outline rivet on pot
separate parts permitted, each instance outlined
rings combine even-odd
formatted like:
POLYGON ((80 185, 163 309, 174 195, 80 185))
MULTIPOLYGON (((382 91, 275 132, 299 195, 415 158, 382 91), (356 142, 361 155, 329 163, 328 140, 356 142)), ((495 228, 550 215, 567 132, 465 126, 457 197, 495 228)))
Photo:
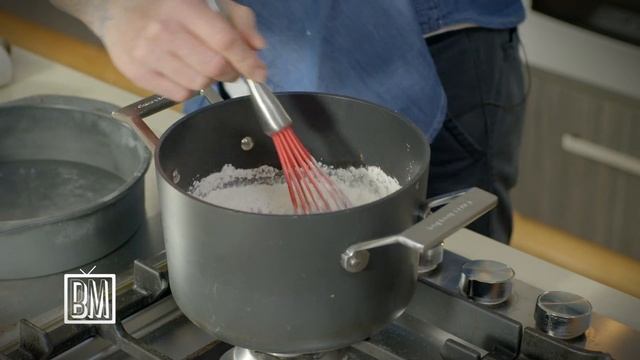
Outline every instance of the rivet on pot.
POLYGON ((343 253, 341 257, 341 264, 343 268, 347 271, 352 273, 359 272, 365 269, 368 264, 369 259, 370 255, 367 250, 361 250, 350 254, 343 253))
POLYGON ((251 150, 254 146, 254 142, 252 138, 248 136, 241 139, 241 146, 242 150, 247 151, 251 150))
POLYGON ((174 169, 173 173, 172 171, 172 180, 174 184, 176 184, 180 181, 181 177, 177 169, 174 169))

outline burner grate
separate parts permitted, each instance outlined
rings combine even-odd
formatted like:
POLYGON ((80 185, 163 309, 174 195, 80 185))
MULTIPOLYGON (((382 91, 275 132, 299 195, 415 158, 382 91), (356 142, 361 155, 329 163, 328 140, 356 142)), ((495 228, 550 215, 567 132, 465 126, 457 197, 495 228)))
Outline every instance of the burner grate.
MULTIPOLYGON (((152 360, 172 360, 169 356, 165 355, 129 333, 123 324, 123 320, 153 305, 170 294, 166 264, 163 252, 155 257, 146 261, 135 260, 133 270, 133 282, 128 285, 125 291, 117 295, 117 319, 115 324, 88 325, 68 324, 62 324, 48 331, 43 330, 27 320, 21 320, 19 324, 19 334, 20 338, 19 347, 5 355, 0 354, 0 360, 47 359, 52 358, 62 354, 89 339, 100 338, 105 340, 118 349, 137 359, 152 360)), ((218 359, 232 347, 220 341, 214 340, 184 358, 189 360, 202 359, 218 359)))

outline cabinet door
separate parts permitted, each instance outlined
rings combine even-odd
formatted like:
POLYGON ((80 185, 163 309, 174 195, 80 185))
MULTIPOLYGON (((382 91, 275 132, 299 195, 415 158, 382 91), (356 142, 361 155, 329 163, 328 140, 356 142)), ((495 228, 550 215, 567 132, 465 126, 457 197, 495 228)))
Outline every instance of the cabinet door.
POLYGON ((525 215, 636 258, 640 260, 640 101, 611 93, 585 84, 533 69, 532 74, 532 87, 527 107, 525 125, 521 150, 519 182, 512 194, 516 210, 525 215))

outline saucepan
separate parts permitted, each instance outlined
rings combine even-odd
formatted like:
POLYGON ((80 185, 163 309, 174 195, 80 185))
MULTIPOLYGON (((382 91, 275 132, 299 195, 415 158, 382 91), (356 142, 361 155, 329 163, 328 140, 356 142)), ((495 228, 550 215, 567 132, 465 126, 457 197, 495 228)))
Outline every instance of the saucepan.
POLYGON ((144 197, 144 176, 151 159, 151 154, 129 126, 113 119, 110 114, 119 107, 99 101, 76 97, 52 95, 39 95, 13 101, 0 105, 0 279, 19 279, 52 274, 81 266, 100 258, 116 249, 132 236, 145 220, 144 197))
POLYGON ((414 293, 421 254, 441 243, 444 238, 491 209, 496 203, 496 197, 477 188, 466 191, 432 214, 424 217, 430 152, 428 143, 419 129, 400 115, 377 105, 349 97, 316 93, 281 93, 276 95, 292 117, 295 131, 316 158, 327 164, 338 166, 377 165, 400 182, 400 190, 372 203, 335 212, 306 215, 280 215, 249 213, 213 205, 188 194, 194 180, 220 170, 226 163, 241 168, 254 168, 264 164, 278 167, 277 157, 270 138, 263 133, 249 97, 243 97, 215 103, 185 116, 174 124, 158 139, 141 119, 174 104, 156 95, 119 110, 114 116, 132 123, 155 150, 155 160, 171 289, 176 302, 189 319, 219 339, 237 346, 267 353, 290 354, 312 353, 337 349, 364 339, 381 329, 404 311, 414 293))

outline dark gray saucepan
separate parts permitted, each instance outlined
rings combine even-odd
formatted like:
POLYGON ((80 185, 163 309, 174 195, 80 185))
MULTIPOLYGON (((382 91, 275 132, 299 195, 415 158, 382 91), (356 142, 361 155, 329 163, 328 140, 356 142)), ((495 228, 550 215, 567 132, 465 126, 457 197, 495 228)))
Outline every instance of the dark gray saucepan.
POLYGON ((134 123, 151 144, 157 144, 155 157, 171 288, 177 304, 192 321, 218 338, 234 345, 264 352, 284 354, 312 353, 344 347, 372 335, 402 313, 413 295, 420 251, 437 245, 447 236, 493 207, 496 201, 494 196, 475 188, 417 224, 426 197, 429 148, 420 130, 400 116, 377 105, 346 97, 311 93, 289 93, 277 95, 294 120, 294 129, 316 158, 333 165, 377 165, 400 181, 402 189, 368 205, 330 213, 300 216, 255 214, 218 207, 191 196, 187 191, 193 180, 219 170, 226 164, 248 168, 266 164, 277 166, 277 158, 270 138, 262 133, 249 97, 239 98, 215 104, 185 116, 166 131, 159 141, 141 119, 173 104, 160 97, 148 98, 124 108, 114 115, 134 123), (241 149, 241 140, 249 135, 256 144, 249 152, 241 149))
POLYGON ((152 155, 129 126, 112 118, 113 105, 89 99, 64 96, 34 96, 0 106, 0 279, 12 279, 39 276, 71 269, 103 257, 126 241, 144 221, 144 176, 152 155))

